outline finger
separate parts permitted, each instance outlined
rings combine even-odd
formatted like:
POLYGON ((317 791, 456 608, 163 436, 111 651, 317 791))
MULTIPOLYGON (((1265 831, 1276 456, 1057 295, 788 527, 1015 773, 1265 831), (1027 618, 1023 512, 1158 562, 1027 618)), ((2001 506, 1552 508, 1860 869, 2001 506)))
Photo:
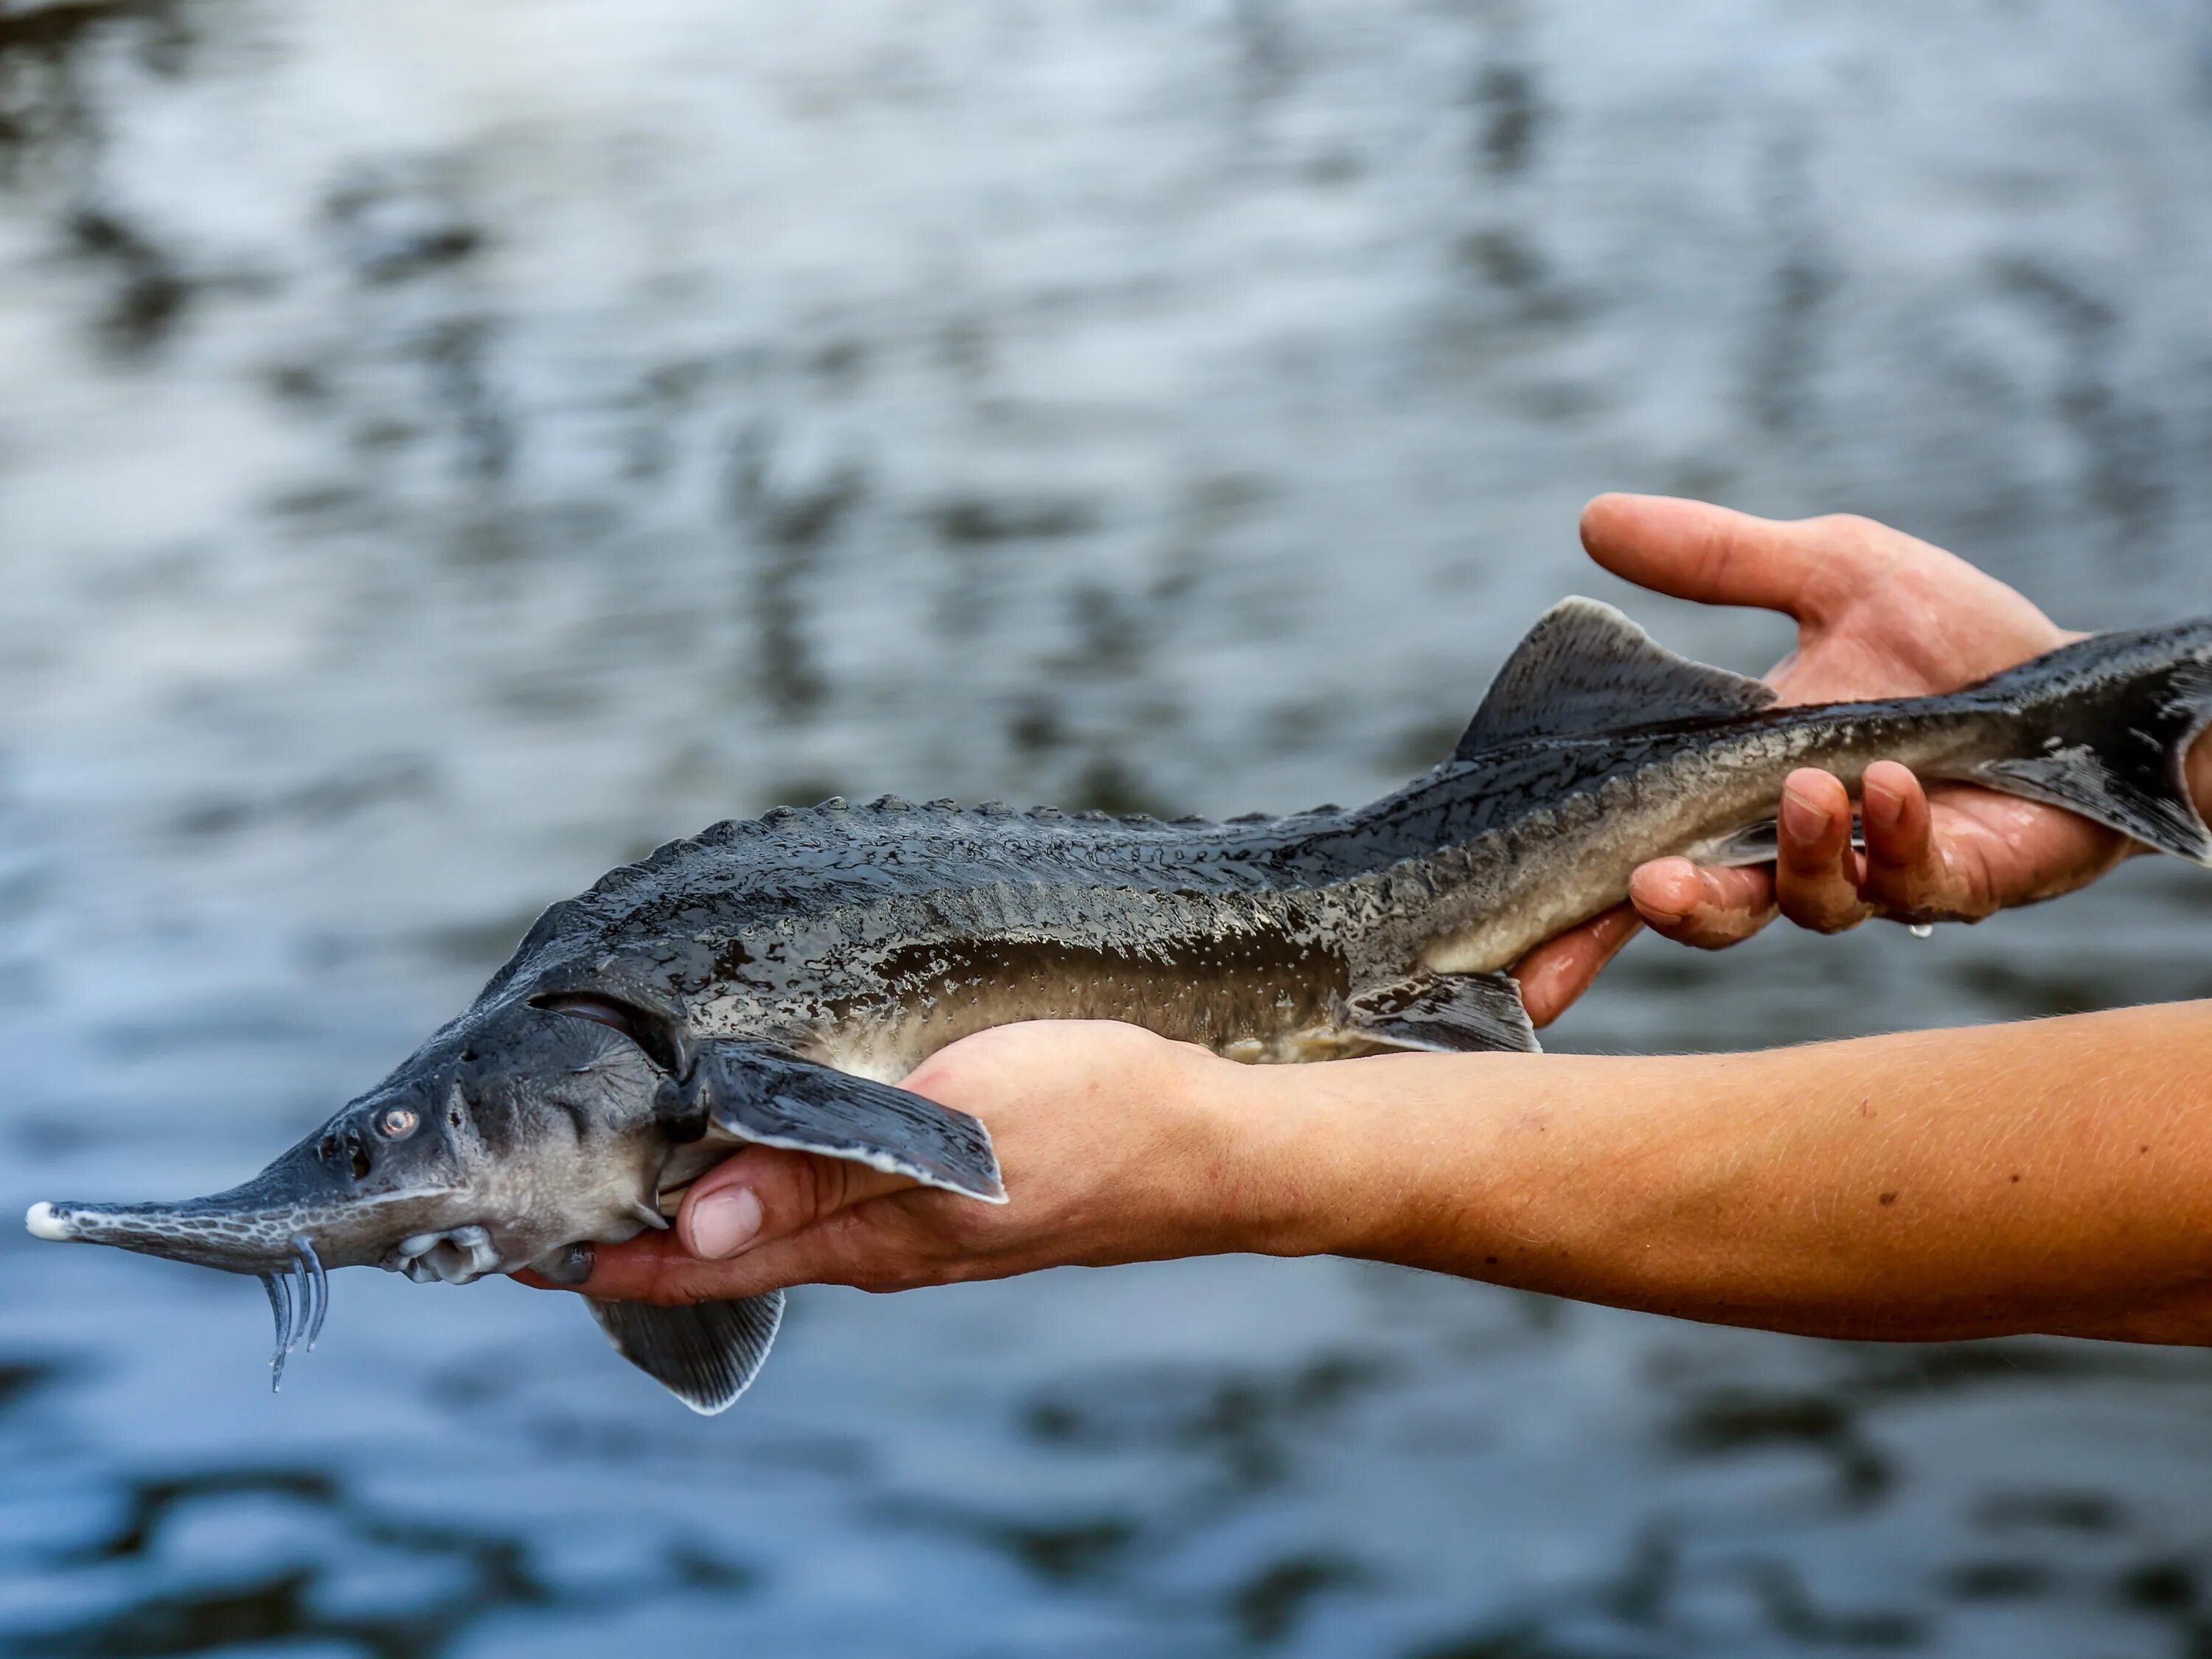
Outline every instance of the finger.
POLYGON ((764 1146, 750 1146, 696 1180, 681 1203, 673 1231, 677 1241, 690 1255, 702 1261, 720 1261, 811 1226, 854 1205, 915 1184, 909 1177, 875 1170, 856 1162, 764 1146))
POLYGON ((1772 872, 1765 866, 1712 870, 1677 857, 1654 860, 1638 867, 1631 878, 1631 901, 1649 927, 1674 941, 1704 949, 1721 949, 1741 942, 1765 927, 1776 914, 1772 872))
MULTIPOLYGON (((591 1273, 580 1284, 558 1284, 526 1269, 512 1275, 533 1288, 570 1291, 603 1298, 664 1302, 710 1299, 708 1288, 750 1282, 789 1264, 776 1257, 766 1270, 740 1266, 795 1236, 820 1231, 869 1200, 913 1188, 912 1181, 848 1162, 755 1146, 744 1149, 699 1177, 685 1195, 672 1228, 595 1249, 591 1273)), ((738 1288, 718 1293, 739 1296, 756 1292, 738 1288)))
POLYGON ((702 1261, 684 1252, 680 1243, 664 1236, 640 1241, 610 1255, 604 1269, 594 1273, 587 1292, 670 1304, 736 1299, 806 1283, 837 1282, 839 1276, 822 1257, 823 1237, 850 1232, 849 1211, 824 1224, 763 1243, 730 1260, 702 1261), (626 1254, 639 1245, 648 1246, 635 1256, 626 1254))
POLYGON ((947 1194, 908 1190, 854 1206, 795 1233, 761 1243, 728 1260, 702 1261, 690 1255, 673 1232, 653 1233, 599 1251, 593 1272, 580 1291, 596 1298, 674 1305, 739 1298, 804 1284, 845 1284, 880 1290, 950 1278, 929 1243, 934 1207, 961 1201, 947 1194))
POLYGON ((1835 933, 1856 926, 1869 912, 1859 892, 1860 863, 1850 845, 1852 820, 1850 799, 1839 780, 1824 771, 1808 768, 1794 771, 1785 781, 1780 809, 1776 885, 1778 904, 1783 915, 1801 926, 1817 932, 1835 933))
POLYGON ((1861 896, 1873 907, 1899 920, 1916 921, 1950 911, 1955 896, 1947 893, 1948 870, 1936 843, 1929 801, 1914 773, 1899 763, 1881 761, 1867 769, 1862 785, 1862 813, 1866 843, 1861 896))
POLYGON ((1533 1024, 1540 1030, 1556 1020, 1583 992, 1613 957, 1640 930, 1641 921, 1632 908, 1624 903, 1534 948, 1510 971, 1520 985, 1522 1000, 1533 1024))
POLYGON ((692 1255, 672 1231, 645 1234, 621 1244, 599 1247, 590 1277, 581 1285, 564 1286, 546 1282, 532 1273, 514 1275, 536 1288, 569 1289, 594 1298, 674 1305, 742 1297, 803 1281, 802 1278, 780 1276, 780 1271, 793 1267, 791 1239, 776 1240, 726 1261, 702 1261, 692 1255))
POLYGON ((1592 558, 1613 574, 1654 591, 1708 604, 1759 607, 1805 619, 1817 605, 1825 561, 1798 526, 1759 518, 1702 502, 1668 497, 1608 494, 1589 501, 1581 517, 1581 539, 1592 558))
POLYGON ((762 1146, 745 1147, 702 1175, 687 1190, 672 1229, 595 1249, 591 1273, 580 1284, 556 1283, 526 1268, 511 1275, 532 1288, 570 1291, 618 1299, 659 1299, 639 1292, 640 1288, 683 1281, 690 1265, 717 1265, 820 1223, 873 1197, 913 1187, 912 1181, 840 1160, 762 1146))

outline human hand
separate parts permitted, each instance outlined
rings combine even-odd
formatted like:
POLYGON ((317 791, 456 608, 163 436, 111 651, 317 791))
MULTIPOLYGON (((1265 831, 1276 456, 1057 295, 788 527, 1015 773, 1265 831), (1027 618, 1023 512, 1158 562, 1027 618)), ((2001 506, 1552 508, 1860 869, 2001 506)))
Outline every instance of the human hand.
MULTIPOLYGON (((1784 787, 1776 865, 1745 869, 1703 868, 1681 857, 1655 860, 1635 872, 1627 903, 1538 946, 1515 968, 1533 1021, 1540 1027, 1559 1017, 1641 925, 1698 948, 1719 949, 1754 934, 1778 913, 1814 931, 1837 933, 1875 915, 1909 922, 1974 919, 2087 884, 2130 854, 2133 843, 2074 814, 1952 782, 1923 787, 1905 766, 1880 762, 1863 779, 1863 855, 1852 849, 1850 800, 1838 779, 1813 768, 1794 772, 1784 787)), ((1590 556, 1616 574, 1653 590, 1709 604, 1756 606, 1784 612, 1799 623, 1798 647, 1766 677, 1787 705, 1948 692, 2043 653, 2071 638, 2017 592, 1939 548, 1863 518, 1840 516, 1781 523, 1675 498, 1611 495, 1595 498, 1583 514, 1581 533, 1590 556)))
MULTIPOLYGON (((675 1304, 739 1297, 802 1283, 836 1283, 878 1291, 1004 1276, 1055 1265, 1097 1265, 1258 1248, 1275 1206, 1261 1133, 1247 1111, 1252 1069, 1125 1024, 1094 1021, 1018 1024, 984 1030, 949 1046, 923 1063, 902 1086, 981 1118, 991 1131, 1010 1199, 991 1206, 844 1161, 763 1146, 746 1147, 698 1179, 686 1194, 672 1229, 599 1249, 584 1294, 611 1299, 675 1304)), ((524 1273, 538 1288, 562 1288, 524 1273)))

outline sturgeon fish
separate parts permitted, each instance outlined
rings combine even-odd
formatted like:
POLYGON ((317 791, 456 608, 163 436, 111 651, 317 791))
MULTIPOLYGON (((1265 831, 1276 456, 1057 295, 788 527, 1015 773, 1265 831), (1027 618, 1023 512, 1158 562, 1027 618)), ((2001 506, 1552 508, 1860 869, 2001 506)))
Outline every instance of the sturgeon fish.
MULTIPOLYGON (((1765 684, 1674 655, 1607 605, 1571 599, 1547 612, 1506 662, 1449 758, 1371 805, 1212 822, 897 800, 777 809, 669 844, 545 912, 475 1001, 391 1074, 237 1188, 179 1204, 38 1203, 27 1223, 39 1237, 102 1243, 262 1277, 276 1316, 274 1372, 322 1327, 329 1267, 368 1265, 456 1284, 529 1266, 560 1282, 583 1283, 594 1248, 665 1226, 688 1182, 738 1146, 756 1143, 856 1161, 987 1203, 1006 1196, 984 1125, 895 1085, 940 1046, 997 1024, 1049 1017, 1121 1019, 1249 1061, 1295 1062, 1395 1050, 1535 1050, 1510 966, 1535 944, 1620 902, 1638 864, 1664 854, 1741 864, 1772 857, 1774 803, 1792 768, 1825 766, 1853 788, 1877 758, 2067 809, 2164 852, 2212 864, 2212 841, 2185 787, 2184 753, 2212 719, 2212 620, 2087 638, 1952 695, 1782 708, 1765 684)), ((778 1293, 688 1307, 589 1302, 614 1347, 698 1412, 721 1411, 749 1386, 777 1332, 783 1297, 778 1293)))

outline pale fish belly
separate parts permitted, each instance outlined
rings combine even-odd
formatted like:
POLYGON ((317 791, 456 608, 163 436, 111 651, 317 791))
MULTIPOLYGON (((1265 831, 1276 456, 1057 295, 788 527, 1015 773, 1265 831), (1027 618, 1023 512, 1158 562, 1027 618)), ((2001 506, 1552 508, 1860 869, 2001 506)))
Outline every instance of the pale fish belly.
POLYGON ((937 1049, 980 1030, 1027 1019, 1121 1020, 1246 1061, 1286 1061, 1320 1057, 1334 1038, 1333 1022, 1350 985, 1343 954, 1322 944, 1250 933, 1224 939, 1163 943, 1128 952, 1022 941, 958 941, 927 948, 927 963, 835 1008, 802 1043, 807 1057, 862 1076, 894 1083, 937 1049))

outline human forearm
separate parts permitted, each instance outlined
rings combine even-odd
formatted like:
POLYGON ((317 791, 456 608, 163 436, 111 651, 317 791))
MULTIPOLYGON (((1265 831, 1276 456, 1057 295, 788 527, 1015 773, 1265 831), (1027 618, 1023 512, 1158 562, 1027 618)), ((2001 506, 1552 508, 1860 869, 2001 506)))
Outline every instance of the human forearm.
POLYGON ((2036 1330, 2212 1342, 2212 1084, 2200 1061, 2212 1039, 2212 1006, 2197 1003, 1996 1028, 1921 1033, 1740 1055, 1656 1058, 1407 1056, 1253 1077, 1247 1087, 1278 1109, 1259 1135, 1273 1178, 1255 1201, 1255 1239, 1264 1249, 1365 1255, 1680 1316, 1844 1336, 1931 1340, 2036 1330))
POLYGON ((587 1293, 656 1302, 717 1299, 816 1280, 891 1289, 1036 1269, 1235 1250, 1367 1256, 1678 1316, 1838 1336, 1922 1340, 2033 1331, 2212 1344, 2212 1020, 2209 1002, 1998 1027, 1921 1033, 1737 1055, 1645 1058, 1405 1055, 1302 1067, 1243 1067, 1121 1025, 1001 1027, 943 1051, 909 1085, 984 1117, 997 1140, 1012 1202, 999 1209, 801 1153, 755 1147, 695 1183, 677 1229, 604 1252, 587 1293), (748 1237, 706 1244, 703 1206, 745 1194, 748 1237))

